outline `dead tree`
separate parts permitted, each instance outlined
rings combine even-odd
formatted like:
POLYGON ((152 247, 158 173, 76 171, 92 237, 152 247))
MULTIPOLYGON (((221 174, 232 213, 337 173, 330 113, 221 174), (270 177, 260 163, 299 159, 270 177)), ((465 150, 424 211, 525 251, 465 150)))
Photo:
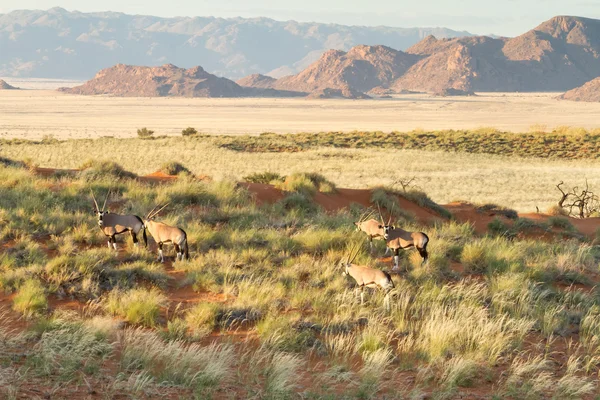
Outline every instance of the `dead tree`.
POLYGON ((576 210, 576 215, 580 218, 585 218, 589 217, 600 210, 600 200, 599 196, 589 189, 589 185, 587 179, 585 188, 580 191, 578 186, 573 187, 570 191, 566 192, 560 187, 563 183, 562 181, 556 186, 561 193, 561 198, 558 203, 559 207, 565 210, 568 210, 568 215, 570 216, 574 215, 573 210, 576 210))
POLYGON ((408 179, 400 179, 395 181, 392 185, 393 186, 397 185, 399 184, 402 188, 402 189, 405 193, 409 187, 413 185, 412 184, 416 179, 416 177, 414 175, 412 178, 408 179))

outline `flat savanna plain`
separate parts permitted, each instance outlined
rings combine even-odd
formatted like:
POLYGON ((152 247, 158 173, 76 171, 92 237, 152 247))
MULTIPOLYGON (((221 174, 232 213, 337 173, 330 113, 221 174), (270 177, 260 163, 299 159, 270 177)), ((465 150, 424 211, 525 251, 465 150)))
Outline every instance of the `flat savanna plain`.
POLYGON ((419 128, 428 130, 451 129, 472 129, 484 126, 491 126, 504 131, 527 132, 532 125, 543 124, 550 128, 566 125, 593 128, 599 127, 600 104, 578 103, 554 100, 556 93, 533 94, 483 94, 473 97, 448 98, 425 95, 403 95, 390 99, 364 100, 327 100, 250 98, 234 99, 162 98, 120 98, 100 96, 79 96, 44 90, 0 91, 0 137, 38 139, 50 134, 59 139, 94 138, 102 136, 127 137, 135 136, 137 128, 146 126, 161 135, 176 135, 185 127, 192 126, 202 132, 214 134, 258 134, 264 132, 289 133, 331 131, 408 131, 419 128))

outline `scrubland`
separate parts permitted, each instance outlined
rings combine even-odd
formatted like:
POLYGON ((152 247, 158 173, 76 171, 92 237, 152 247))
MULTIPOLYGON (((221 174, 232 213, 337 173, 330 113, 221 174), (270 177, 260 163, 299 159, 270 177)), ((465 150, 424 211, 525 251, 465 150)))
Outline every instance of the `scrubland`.
POLYGON ((563 180, 568 187, 584 186, 587 179, 592 189, 600 187, 600 135, 595 131, 564 127, 549 133, 536 132, 524 134, 503 133, 491 128, 472 131, 457 131, 392 133, 368 132, 279 135, 265 134, 258 136, 218 136, 158 137, 144 140, 105 138, 60 141, 51 137, 40 141, 8 140, 0 142, 0 156, 17 159, 26 159, 30 164, 54 168, 79 168, 88 159, 116 161, 128 170, 141 174, 153 173, 169 161, 180 161, 195 175, 205 175, 217 180, 227 179, 238 180, 249 174, 268 171, 285 175, 296 172, 318 172, 340 187, 365 188, 381 185, 392 185, 398 181, 415 177, 414 184, 442 205, 459 199, 479 203, 497 203, 524 212, 545 211, 561 197, 554 185, 563 180))
MULTIPOLYGON (((172 182, 140 181, 126 171, 131 164, 157 161, 140 149, 147 149, 164 162, 156 145, 173 139, 137 141, 135 160, 126 157, 127 141, 119 149, 125 171, 112 164, 91 162, 84 171, 59 171, 42 178, 31 168, 6 160, 0 170, 0 289, 0 392, 5 398, 60 397, 328 399, 499 398, 539 399, 596 398, 600 393, 598 376, 600 363, 600 297, 597 289, 600 255, 596 238, 573 234, 567 221, 555 219, 553 240, 538 240, 536 223, 518 218, 512 224, 498 217, 484 234, 475 232, 472 225, 453 219, 422 192, 396 192, 388 186, 374 189, 371 196, 406 229, 424 231, 430 236, 430 260, 424 266, 415 251, 401 252, 402 273, 392 275, 395 285, 389 314, 382 309, 383 294, 369 290, 366 304, 361 306, 353 282, 341 274, 339 263, 354 243, 365 243, 356 261, 389 271, 391 260, 379 257, 385 248, 378 241, 376 254, 370 254, 364 238, 352 224, 365 210, 359 203, 327 214, 314 199, 317 192, 335 193, 336 185, 315 175, 296 175, 282 181, 273 175, 247 178, 272 181, 287 191, 280 201, 258 203, 251 192, 225 176, 207 183, 184 171, 172 182), (143 215, 157 203, 170 203, 160 220, 186 229, 192 260, 173 264, 173 252, 165 264, 156 263, 156 245, 151 241, 148 249, 134 249, 130 238, 121 234, 118 253, 109 249, 93 218, 90 189, 102 200, 111 188, 109 210, 143 215), (398 195, 422 205, 440 217, 427 224, 399 206, 398 195)), ((112 140, 104 139, 79 148, 83 142, 3 145, 2 154, 22 148, 21 156, 77 154, 93 157, 112 140)), ((304 154, 337 155, 347 164, 373 150, 327 150, 304 154)), ((232 161, 240 154, 197 139, 181 145, 211 148, 214 161, 226 153, 232 161)), ((186 152, 179 158, 194 173, 201 172, 186 152)), ((345 173, 357 176, 354 168, 345 166, 335 182, 342 187, 345 173)), ((249 158, 242 157, 235 164, 245 175, 249 158)), ((424 153, 405 151, 415 162, 424 153)), ((263 172, 271 166, 263 153, 263 172)))

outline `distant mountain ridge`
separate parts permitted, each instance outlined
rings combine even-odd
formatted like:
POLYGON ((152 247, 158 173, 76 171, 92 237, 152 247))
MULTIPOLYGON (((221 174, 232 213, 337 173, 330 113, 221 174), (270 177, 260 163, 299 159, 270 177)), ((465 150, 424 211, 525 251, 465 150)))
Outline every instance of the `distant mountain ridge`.
POLYGON ((60 8, 53 8, 45 11, 33 10, 14 11, 0 16, 0 76, 88 79, 101 69, 121 64, 157 66, 169 63, 188 68, 199 65, 211 73, 235 79, 251 74, 269 74, 279 77, 299 72, 318 59, 323 52, 331 49, 348 50, 357 45, 384 45, 398 49, 406 49, 426 36, 447 37, 467 36, 471 33, 441 28, 404 28, 355 26, 287 21, 282 22, 266 18, 243 18, 187 17, 165 18, 109 12, 92 13, 70 12, 60 8))
POLYGON ((419 91, 438 93, 447 93, 449 89, 454 89, 453 93, 471 93, 475 91, 563 91, 571 89, 600 76, 600 20, 579 17, 557 16, 516 38, 495 38, 480 36, 440 39, 430 35, 403 52, 384 46, 357 46, 346 52, 336 50, 328 51, 302 72, 275 80, 255 75, 238 80, 239 85, 309 92, 326 89, 366 92, 374 94, 419 91))

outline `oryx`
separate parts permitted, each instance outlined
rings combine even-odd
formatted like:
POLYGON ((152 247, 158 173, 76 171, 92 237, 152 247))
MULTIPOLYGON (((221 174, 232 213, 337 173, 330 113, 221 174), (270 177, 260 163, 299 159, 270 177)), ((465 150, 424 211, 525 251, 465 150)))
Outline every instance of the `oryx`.
MULTIPOLYGON (((394 265, 393 270, 399 269, 399 249, 407 249, 411 247, 415 247, 423 259, 422 263, 426 263, 428 258, 427 245, 429 242, 429 238, 424 232, 410 232, 394 226, 390 225, 392 217, 390 213, 390 217, 387 224, 384 225, 384 238, 387 247, 386 251, 386 255, 389 249, 394 252, 394 265)), ((383 222, 383 218, 380 211, 380 216, 383 222)))
POLYGON ((376 288, 380 288, 385 292, 384 301, 384 306, 386 310, 390 310, 389 297, 389 292, 395 287, 390 274, 384 271, 366 266, 357 265, 352 263, 360 251, 360 245, 357 244, 355 253, 352 248, 346 261, 341 261, 341 266, 344 268, 343 275, 350 275, 357 283, 361 291, 361 305, 364 304, 364 287, 376 288))
POLYGON ((144 226, 150 233, 159 246, 159 261, 164 262, 163 249, 163 243, 173 242, 177 254, 176 259, 177 260, 189 259, 189 252, 186 232, 180 228, 167 225, 163 223, 154 221, 154 217, 169 204, 166 204, 157 210, 158 206, 154 207, 143 220, 144 226))
POLYGON ((105 209, 110 192, 109 190, 101 210, 92 191, 91 193, 95 206, 95 210, 94 211, 98 218, 97 222, 101 230, 108 238, 108 247, 110 248, 112 243, 114 250, 117 250, 117 246, 115 236, 125 232, 130 232, 132 238, 135 246, 138 246, 137 234, 141 231, 143 231, 143 235, 144 245, 147 246, 147 238, 142 219, 138 216, 134 215, 123 215, 111 213, 105 209))
POLYGON ((384 224, 383 224, 375 219, 370 218, 374 212, 366 212, 361 215, 358 222, 354 222, 356 227, 357 231, 363 231, 367 236, 369 241, 370 251, 373 252, 373 239, 384 239, 384 224))

